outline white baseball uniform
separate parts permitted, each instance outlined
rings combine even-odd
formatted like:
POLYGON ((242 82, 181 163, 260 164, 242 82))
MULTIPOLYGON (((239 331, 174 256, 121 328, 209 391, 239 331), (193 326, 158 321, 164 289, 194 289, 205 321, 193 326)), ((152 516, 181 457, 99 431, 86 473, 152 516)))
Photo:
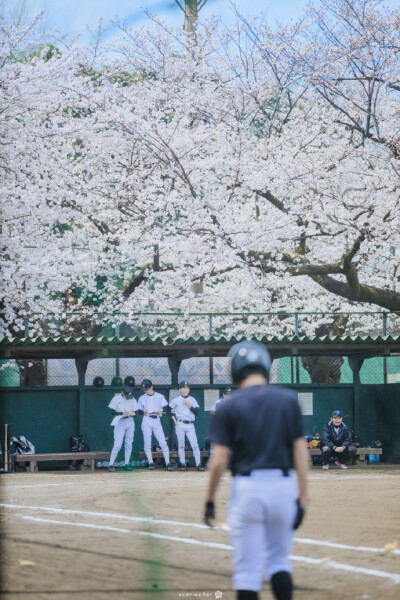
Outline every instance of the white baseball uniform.
POLYGON ((160 420, 160 415, 155 414, 159 409, 169 405, 168 404, 164 396, 158 392, 154 392, 152 395, 144 394, 138 398, 138 409, 143 411, 147 409, 147 414, 144 414, 142 422, 142 429, 144 441, 144 451, 148 460, 149 464, 153 463, 151 448, 151 439, 153 433, 162 450, 166 465, 169 465, 169 451, 162 426, 160 420))
MULTIPOLYGON (((114 427, 114 443, 110 458, 110 467, 114 464, 115 460, 122 445, 123 440, 125 439, 124 456, 125 460, 125 464, 129 464, 133 443, 135 426, 133 417, 125 417, 122 415, 115 415, 110 425, 114 427)), ((127 399, 121 394, 117 394, 112 399, 108 407, 118 412, 130 411, 128 412, 136 412, 138 408, 138 404, 135 398, 127 399)))
POLYGON ((211 407, 210 411, 214 412, 214 414, 224 400, 224 398, 219 398, 221 399, 216 400, 212 407, 211 407))
POLYGON ((177 419, 176 433, 178 441, 178 450, 179 460, 181 464, 185 465, 185 436, 187 436, 193 452, 196 464, 196 466, 200 466, 200 451, 194 426, 195 415, 188 406, 183 403, 186 400, 190 402, 191 407, 199 409, 199 405, 196 400, 196 399, 189 395, 185 398, 183 396, 179 396, 173 399, 170 403, 170 407, 175 413, 176 421, 177 419))

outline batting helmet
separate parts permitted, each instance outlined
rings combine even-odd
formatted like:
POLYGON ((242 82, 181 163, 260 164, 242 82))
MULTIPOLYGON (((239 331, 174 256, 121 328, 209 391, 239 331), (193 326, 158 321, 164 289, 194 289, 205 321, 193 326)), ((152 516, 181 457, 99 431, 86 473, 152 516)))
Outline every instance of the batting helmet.
POLYGON ((126 376, 124 379, 124 385, 134 387, 135 385, 135 378, 132 376, 126 376))
POLYGON ((228 355, 231 359, 231 365, 232 381, 236 384, 243 380, 248 374, 261 371, 268 378, 272 362, 268 351, 265 346, 257 342, 249 341, 245 341, 234 345, 230 350, 228 355))
POLYGON ((93 379, 93 386, 98 387, 103 387, 104 385, 104 379, 102 377, 98 376, 93 379))

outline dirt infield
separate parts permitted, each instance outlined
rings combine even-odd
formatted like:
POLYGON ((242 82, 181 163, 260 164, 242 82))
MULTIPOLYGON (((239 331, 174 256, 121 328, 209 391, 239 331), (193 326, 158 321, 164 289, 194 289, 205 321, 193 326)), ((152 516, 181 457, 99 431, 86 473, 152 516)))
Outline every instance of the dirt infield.
MULTIPOLYGON (((141 469, 132 473, 84 472, 60 471, 1 475, 2 587, 1 597, 13 600, 27 599, 88 600, 131 600, 197 598, 219 598, 232 600, 229 539, 229 532, 222 528, 211 530, 203 527, 201 519, 207 474, 194 471, 168 473, 162 470, 150 471, 141 469)), ((384 551, 383 546, 400 540, 400 466, 369 465, 352 467, 345 472, 332 468, 327 473, 316 467, 311 468, 311 497, 307 519, 296 535, 293 551, 295 600, 400 599, 400 550, 384 551)), ((228 474, 224 479, 218 497, 218 521, 224 522, 230 479, 228 474)), ((266 583, 260 597, 272 599, 269 587, 266 583)))

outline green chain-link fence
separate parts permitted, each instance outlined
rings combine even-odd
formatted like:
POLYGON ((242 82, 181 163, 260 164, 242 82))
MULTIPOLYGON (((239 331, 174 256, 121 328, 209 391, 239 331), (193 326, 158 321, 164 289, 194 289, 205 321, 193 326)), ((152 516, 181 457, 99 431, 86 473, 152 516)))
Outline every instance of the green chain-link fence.
MULTIPOLYGON (((346 357, 318 357, 296 358, 286 357, 274 361, 271 372, 271 382, 284 384, 293 383, 353 383, 353 374, 346 357)), ((0 387, 16 387, 29 385, 64 386, 78 385, 78 376, 73 359, 49 359, 47 360, 22 361, 6 360, 0 361, 0 387)), ((171 385, 171 375, 166 358, 144 358, 96 359, 89 362, 85 380, 86 385, 92 385, 97 376, 102 378, 104 385, 117 385, 128 376, 134 377, 137 385, 145 378, 150 378, 155 385, 171 385)), ((229 359, 224 357, 214 358, 195 357, 182 361, 179 373, 179 380, 188 380, 193 384, 230 384, 229 359)), ((400 383, 400 356, 392 356, 387 358, 377 357, 365 360, 360 372, 361 383, 377 384, 382 383, 400 383)))
MULTIPOLYGON (((353 383, 353 373, 350 367, 347 357, 307 357, 308 367, 308 371, 303 365, 302 358, 293 358, 287 357, 279 360, 279 383, 299 383, 306 384, 312 382, 310 370, 315 373, 318 368, 321 375, 317 383, 353 383), (316 366, 317 363, 324 363, 320 365, 316 366), (328 365, 324 370, 324 364, 328 365)), ((377 357, 366 359, 363 364, 360 371, 360 379, 361 383, 370 384, 389 383, 400 383, 400 356, 392 356, 387 358, 377 357)))

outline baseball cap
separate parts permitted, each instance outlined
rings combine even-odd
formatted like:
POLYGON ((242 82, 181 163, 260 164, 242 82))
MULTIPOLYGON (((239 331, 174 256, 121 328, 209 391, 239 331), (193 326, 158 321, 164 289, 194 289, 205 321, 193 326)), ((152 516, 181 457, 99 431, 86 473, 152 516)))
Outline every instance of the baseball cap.
POLYGON ((126 385, 124 385, 123 388, 123 392, 126 398, 129 399, 133 398, 133 394, 134 390, 133 387, 126 385))
POLYGON ((186 386, 188 386, 190 389, 190 385, 189 381, 184 380, 180 382, 179 381, 178 388, 180 389, 186 386))
POLYGON ((232 389, 231 387, 227 387, 223 392, 223 394, 230 394, 232 393, 232 389))
POLYGON ((149 389, 153 386, 152 381, 149 379, 145 379, 142 381, 141 388, 143 391, 147 391, 149 389))
POLYGON ((333 411, 331 416, 333 417, 334 416, 338 416, 342 417, 342 411, 338 410, 334 410, 336 411, 333 411))

